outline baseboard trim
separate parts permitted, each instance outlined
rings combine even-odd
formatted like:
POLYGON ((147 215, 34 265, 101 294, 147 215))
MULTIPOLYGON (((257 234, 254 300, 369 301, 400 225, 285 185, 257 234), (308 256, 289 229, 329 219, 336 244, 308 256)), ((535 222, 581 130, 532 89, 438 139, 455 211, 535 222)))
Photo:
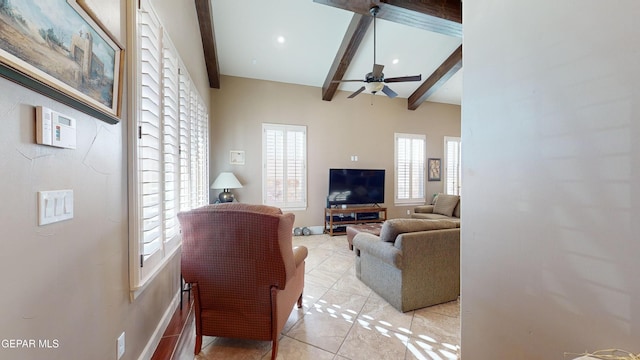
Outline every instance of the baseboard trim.
POLYGON ((179 303, 182 292, 179 288, 178 291, 175 295, 170 304, 165 311, 159 323, 151 337, 137 360, 147 360, 151 359, 163 336, 165 331, 171 320, 179 303))

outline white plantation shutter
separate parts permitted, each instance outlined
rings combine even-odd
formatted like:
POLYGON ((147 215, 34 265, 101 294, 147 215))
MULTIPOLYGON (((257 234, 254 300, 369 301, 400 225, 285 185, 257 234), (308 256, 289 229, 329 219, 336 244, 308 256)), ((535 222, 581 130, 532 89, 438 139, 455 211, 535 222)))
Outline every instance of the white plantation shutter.
POLYGON ((164 209, 165 237, 166 251, 178 245, 177 236, 179 232, 179 224, 176 216, 179 208, 179 149, 180 145, 179 132, 179 61, 177 56, 177 52, 173 46, 169 41, 164 41, 164 58, 163 75, 164 123, 164 209))
POLYGON ((162 256, 160 252, 163 240, 162 221, 162 208, 160 192, 163 191, 161 181, 162 161, 161 157, 162 149, 161 127, 162 105, 161 87, 162 61, 162 51, 161 44, 162 30, 155 14, 145 11, 140 11, 141 23, 139 31, 140 41, 140 70, 141 74, 140 85, 141 102, 139 118, 138 167, 141 190, 141 243, 142 261, 152 264, 158 262, 162 256))
POLYGON ((190 207, 192 208, 197 207, 198 201, 198 194, 199 190, 198 183, 198 169, 199 147, 198 141, 199 127, 199 123, 197 119, 197 106, 195 90, 190 87, 189 96, 189 118, 191 129, 191 142, 190 155, 191 153, 190 162, 190 187, 191 191, 190 198, 190 207))
POLYGON ((208 141, 208 109, 193 86, 176 50, 147 0, 141 0, 134 19, 136 27, 134 62, 137 66, 135 76, 131 82, 135 101, 131 116, 133 150, 131 154, 132 169, 131 173, 131 229, 130 268, 131 288, 137 293, 179 247, 181 240, 177 212, 208 204, 208 141))
POLYGON ((263 124, 263 203, 282 208, 306 208, 306 191, 307 187, 306 172, 306 127, 302 126, 270 124, 263 124))
POLYGON ((395 133, 396 188, 395 203, 423 203, 425 199, 425 159, 426 139, 426 135, 407 134, 395 133))
POLYGON ((191 140, 189 135, 191 131, 190 110, 190 102, 189 97, 191 84, 188 76, 185 72, 181 72, 180 77, 180 88, 179 92, 180 106, 180 195, 180 211, 190 210, 191 206, 190 200, 191 198, 191 176, 190 172, 191 164, 191 140))
POLYGON ((458 137, 445 137, 445 157, 444 161, 445 165, 444 173, 445 187, 446 194, 461 195, 461 139, 458 137))
POLYGON ((198 97, 198 115, 197 119, 198 123, 198 130, 196 138, 198 139, 198 172, 197 176, 198 186, 198 206, 209 203, 209 194, 208 171, 209 166, 208 161, 208 150, 209 146, 208 141, 208 123, 209 119, 208 114, 208 110, 204 105, 202 100, 198 97))

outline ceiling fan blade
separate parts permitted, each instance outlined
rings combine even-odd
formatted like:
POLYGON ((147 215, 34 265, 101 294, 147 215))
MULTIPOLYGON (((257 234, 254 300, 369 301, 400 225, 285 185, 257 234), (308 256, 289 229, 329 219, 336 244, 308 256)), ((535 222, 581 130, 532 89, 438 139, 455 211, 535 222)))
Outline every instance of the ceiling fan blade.
POLYGON ((382 76, 382 72, 384 67, 384 65, 374 64, 372 74, 375 79, 379 78, 382 76))
POLYGON ((365 88, 363 85, 362 87, 353 93, 349 96, 347 97, 349 98, 353 98, 359 94, 366 89, 365 88))
POLYGON ((382 89, 381 91, 385 94, 390 98, 395 98, 398 94, 394 92, 394 91, 387 86, 385 85, 382 89))
POLYGON ((364 82, 364 80, 332 80, 331 83, 335 83, 348 82, 364 82))
POLYGON ((397 77, 384 79, 384 82, 387 83, 402 82, 417 81, 421 81, 421 75, 414 75, 416 76, 411 76, 397 77))

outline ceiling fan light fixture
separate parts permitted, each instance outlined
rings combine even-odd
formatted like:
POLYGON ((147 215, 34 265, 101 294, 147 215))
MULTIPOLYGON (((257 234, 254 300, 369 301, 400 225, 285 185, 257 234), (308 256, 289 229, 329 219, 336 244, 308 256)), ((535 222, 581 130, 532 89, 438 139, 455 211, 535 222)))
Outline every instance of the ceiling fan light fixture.
POLYGON ((365 85, 368 93, 369 92, 374 94, 377 92, 382 90, 384 86, 384 83, 380 82, 370 82, 365 85))

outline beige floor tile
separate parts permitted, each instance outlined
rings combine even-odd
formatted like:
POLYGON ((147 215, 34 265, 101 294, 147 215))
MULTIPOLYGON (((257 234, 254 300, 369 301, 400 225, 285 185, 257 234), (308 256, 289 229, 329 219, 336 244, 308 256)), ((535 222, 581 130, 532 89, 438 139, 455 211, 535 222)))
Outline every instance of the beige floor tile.
POLYGON ((386 328, 369 323, 364 321, 359 318, 356 323, 351 329, 339 350, 338 354, 352 360, 391 360, 404 359, 408 340, 409 336, 391 331, 386 328))
MULTIPOLYGON (((331 360, 334 358, 334 354, 316 347, 288 337, 283 337, 280 341, 278 351, 277 360, 331 360)), ((271 351, 263 357, 263 360, 269 360, 271 357, 271 351)))
POLYGON ((305 275, 305 283, 303 291, 303 307, 308 308, 320 299, 329 289, 329 287, 325 287, 313 284, 308 281, 305 275))
POLYGON ((341 319, 336 315, 321 309, 316 310, 310 310, 286 335, 292 338, 312 345, 335 354, 339 348, 352 325, 352 321, 341 319))
POLYGON ((452 338, 458 341, 457 344, 459 344, 460 332, 460 318, 443 315, 424 309, 415 310, 414 318, 411 327, 412 337, 416 337, 425 336, 438 339, 440 337, 448 339, 452 338))
POLYGON ((350 268, 354 266, 355 259, 353 255, 347 255, 336 253, 334 255, 328 258, 323 262, 316 267, 316 269, 335 273, 342 274, 350 268))
POLYGON ((316 248, 308 249, 308 255, 305 261, 305 272, 308 272, 317 268, 321 264, 332 257, 335 253, 334 251, 326 249, 316 248))
POLYGON ((267 352, 271 353, 271 341, 261 341, 240 339, 224 338, 216 338, 215 341, 201 351, 198 360, 233 360, 240 359, 244 360, 261 359, 267 352))
POLYGON ((294 307, 284 327, 282 333, 286 333, 289 330, 299 321, 303 318, 304 314, 306 311, 304 305, 304 301, 303 303, 303 307, 299 309, 296 304, 294 307))
POLYGON ((415 311, 411 329, 413 333, 408 347, 407 360, 418 359, 439 359, 446 360, 459 358, 460 340, 460 321, 458 317, 452 317, 440 314, 428 309, 421 309, 415 311))
POLYGON ((337 290, 368 297, 372 291, 368 286, 363 283, 356 277, 354 272, 350 271, 346 271, 344 275, 340 279, 339 278, 331 289, 337 290))
POLYGON ((334 290, 329 290, 304 316, 286 335, 303 342, 311 344, 335 354, 339 348, 351 327, 356 317, 364 305, 366 297, 334 290))
POLYGON ((341 276, 343 274, 324 270, 321 270, 316 268, 316 269, 310 271, 305 274, 305 284, 311 284, 322 287, 331 288, 341 276))
POLYGON ((411 336, 411 325, 413 318, 413 312, 402 313, 396 309, 384 300, 378 297, 369 297, 358 317, 359 323, 367 322, 370 327, 375 327, 382 328, 409 336, 411 336))
POLYGON ((407 348, 406 360, 424 360, 428 359, 441 360, 449 360, 460 359, 459 352, 460 354, 460 349, 459 345, 452 344, 445 342, 436 342, 418 338, 410 338, 407 348))
POLYGON ((460 301, 456 300, 442 304, 431 306, 420 310, 422 311, 433 312, 452 317, 460 317, 460 301))

